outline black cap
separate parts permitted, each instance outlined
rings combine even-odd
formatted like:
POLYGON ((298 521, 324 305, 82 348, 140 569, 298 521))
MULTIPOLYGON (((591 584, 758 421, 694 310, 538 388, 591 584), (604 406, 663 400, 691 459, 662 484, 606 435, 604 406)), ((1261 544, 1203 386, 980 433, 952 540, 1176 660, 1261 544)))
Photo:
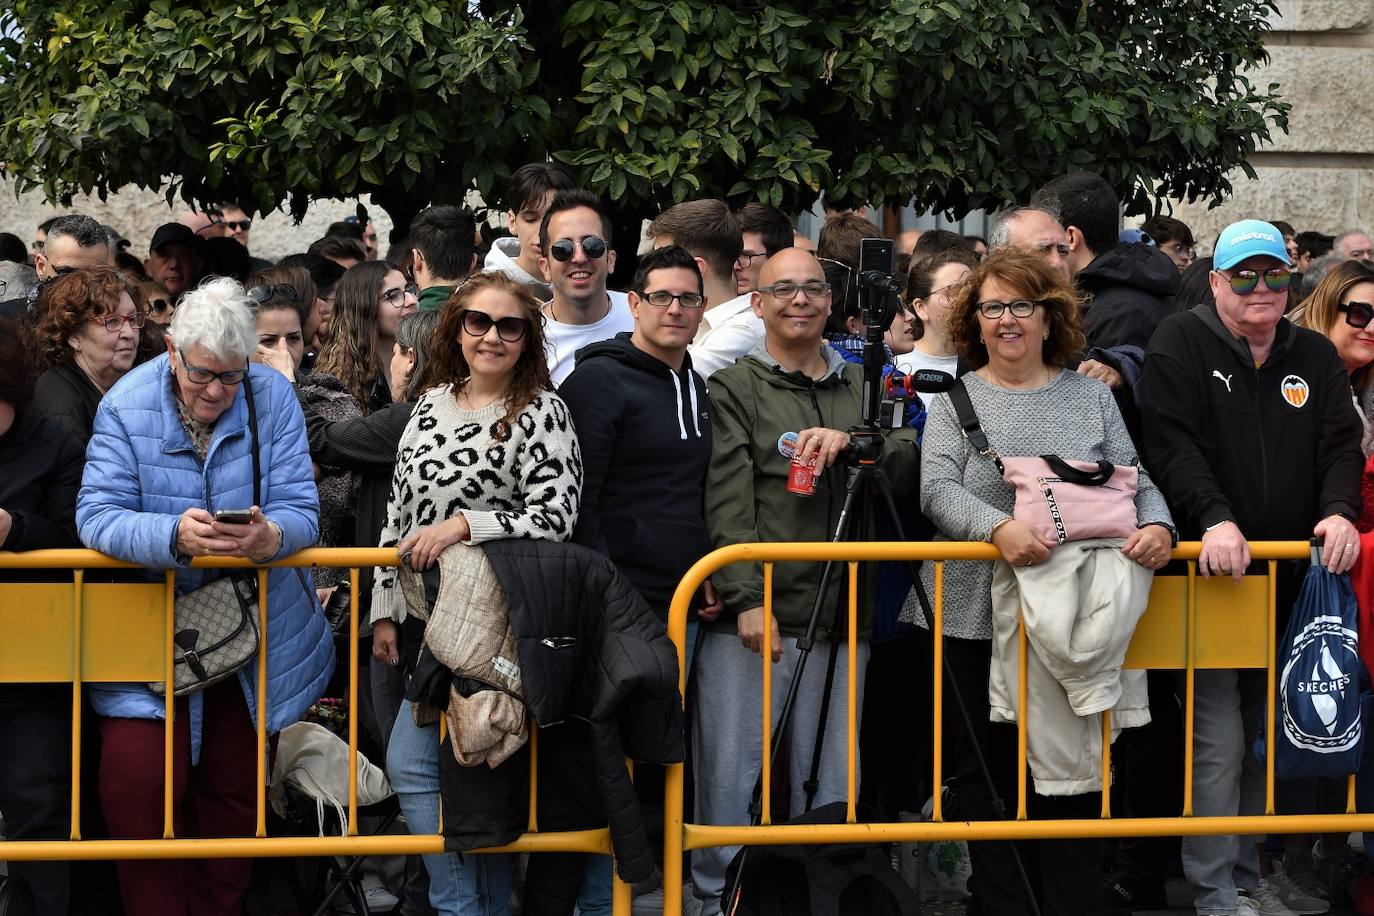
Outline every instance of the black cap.
POLYGON ((189 247, 194 247, 197 240, 195 233, 188 227, 178 222, 174 222, 160 225, 153 235, 149 250, 155 252, 161 247, 171 242, 180 242, 189 247))

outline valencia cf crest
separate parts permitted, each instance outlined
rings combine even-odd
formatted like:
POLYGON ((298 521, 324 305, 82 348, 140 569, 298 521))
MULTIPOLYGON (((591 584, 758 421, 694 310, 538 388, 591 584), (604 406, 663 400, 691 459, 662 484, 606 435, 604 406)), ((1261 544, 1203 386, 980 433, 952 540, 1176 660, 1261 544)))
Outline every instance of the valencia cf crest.
POLYGON ((1310 394, 1310 388, 1307 382, 1297 375, 1286 375, 1281 382, 1281 394, 1285 401, 1296 408, 1302 408, 1308 401, 1310 394))

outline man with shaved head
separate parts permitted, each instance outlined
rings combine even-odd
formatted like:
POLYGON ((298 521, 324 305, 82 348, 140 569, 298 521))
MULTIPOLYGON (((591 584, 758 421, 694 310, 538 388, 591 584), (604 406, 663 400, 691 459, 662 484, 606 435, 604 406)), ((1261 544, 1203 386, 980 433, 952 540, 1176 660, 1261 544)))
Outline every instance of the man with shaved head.
MULTIPOLYGON (((811 252, 788 247, 764 263, 751 306, 765 328, 762 342, 736 363, 713 374, 709 384, 713 446, 705 493, 707 524, 714 546, 752 542, 829 540, 845 496, 849 429, 862 423, 863 368, 847 362, 822 340, 832 296, 820 264, 811 252)), ((695 668, 698 701, 694 705, 697 822, 744 825, 761 764, 759 656, 765 635, 763 573, 757 564, 732 564, 711 577, 725 610, 703 626, 695 668)), ((845 616, 833 617, 846 576, 835 573, 821 602, 823 612, 810 664, 805 668, 790 728, 791 811, 798 814, 807 808, 804 785, 808 780, 832 640, 846 640, 845 616)), ((806 631, 820 579, 821 564, 786 564, 776 567, 773 577, 773 619, 769 627, 775 718, 798 664, 797 641, 806 631)), ((838 654, 813 807, 845 798, 846 757, 847 651, 838 654)), ((918 462, 913 429, 888 432, 877 457, 900 495, 914 494, 918 462)), ((693 852, 693 892, 706 903, 704 912, 719 911, 727 866, 738 849, 724 846, 693 852)), ((869 652, 870 602, 860 600, 857 650, 859 705, 869 652)), ((852 531, 855 538, 872 536, 866 531, 852 531)))

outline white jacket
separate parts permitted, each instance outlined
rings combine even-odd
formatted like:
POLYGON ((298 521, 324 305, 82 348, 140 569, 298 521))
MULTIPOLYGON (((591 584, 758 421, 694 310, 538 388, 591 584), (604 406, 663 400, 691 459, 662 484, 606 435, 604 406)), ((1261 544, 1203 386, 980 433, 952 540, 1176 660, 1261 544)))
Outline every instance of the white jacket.
POLYGON ((1101 790, 1101 712, 1111 709, 1112 741, 1122 728, 1138 727, 1150 721, 1145 670, 1122 671, 1124 657, 1137 623, 1148 603, 1153 574, 1121 553, 1122 539, 1090 539, 1052 548, 1049 561, 1024 568, 997 562, 992 582, 993 639, 989 689, 992 722, 1017 722, 1019 665, 1018 622, 1024 614, 1028 644, 1027 694, 1028 756, 1036 793, 1047 796, 1082 794, 1101 790))
POLYGON ((484 271, 500 271, 526 287, 542 302, 547 302, 552 296, 550 285, 541 278, 532 276, 515 262, 520 252, 519 238, 514 237, 502 237, 495 240, 484 260, 484 271))

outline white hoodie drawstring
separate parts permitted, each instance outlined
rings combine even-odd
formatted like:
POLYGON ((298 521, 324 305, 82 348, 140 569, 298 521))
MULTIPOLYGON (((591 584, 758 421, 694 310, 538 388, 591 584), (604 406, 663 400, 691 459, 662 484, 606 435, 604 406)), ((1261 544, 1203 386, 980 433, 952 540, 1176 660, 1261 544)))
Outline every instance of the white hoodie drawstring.
POLYGON ((699 416, 697 396, 696 390, 689 377, 689 386, 691 407, 695 433, 699 440, 701 437, 701 433, 698 416, 699 416))
POLYGON ((683 406, 681 385, 677 373, 670 370, 670 375, 674 382, 676 392, 677 404, 677 418, 679 422, 680 432, 680 439, 685 440, 688 438, 684 422, 681 415, 683 406))

